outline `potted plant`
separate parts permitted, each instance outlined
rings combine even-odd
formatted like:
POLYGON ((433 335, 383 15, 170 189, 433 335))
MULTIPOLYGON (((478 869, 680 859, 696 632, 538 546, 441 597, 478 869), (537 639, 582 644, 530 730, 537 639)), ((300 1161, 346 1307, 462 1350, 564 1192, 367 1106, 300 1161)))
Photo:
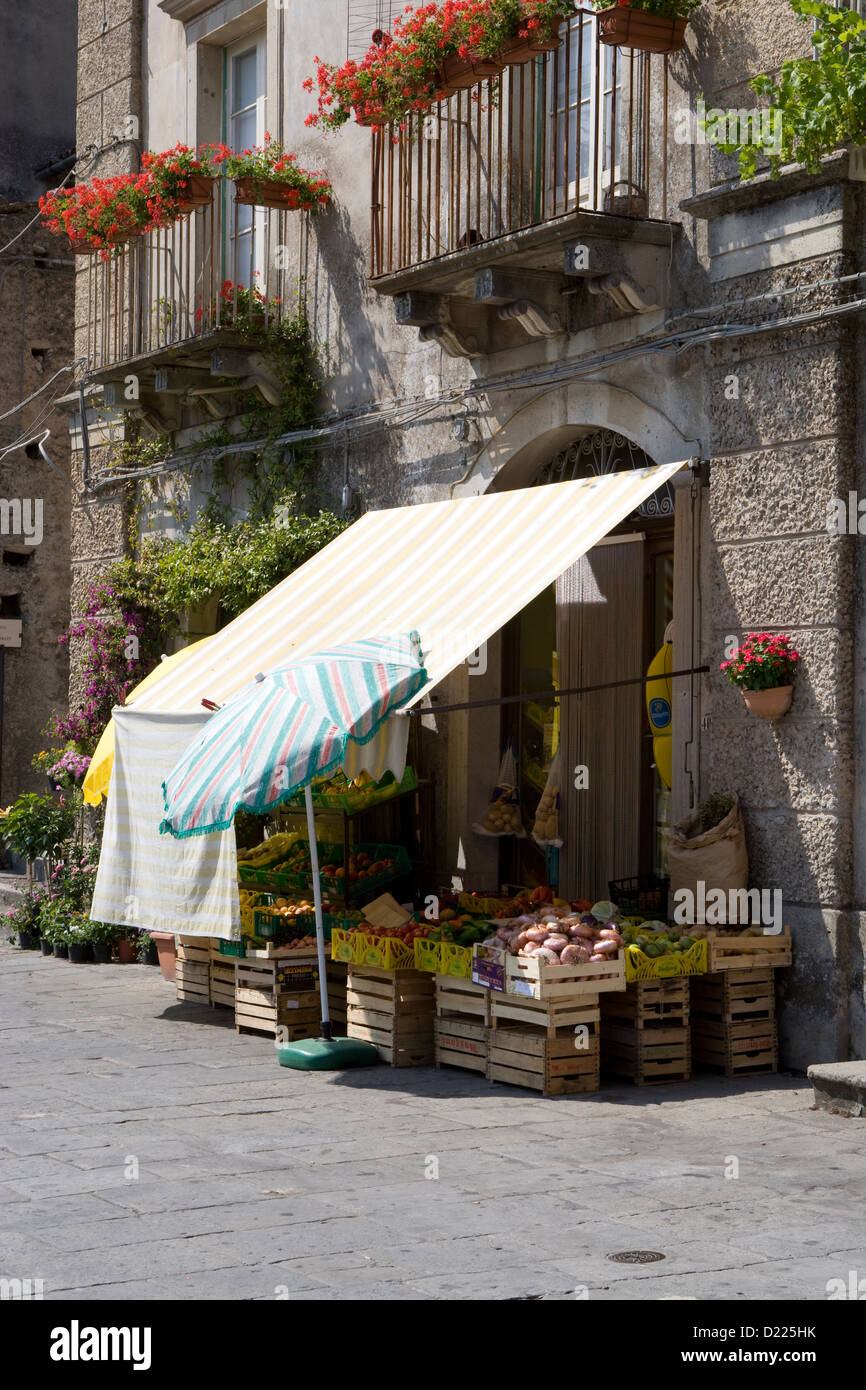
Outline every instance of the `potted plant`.
POLYGON ((66 938, 69 963, 91 963, 93 959, 91 932, 91 924, 89 920, 83 913, 77 912, 71 914, 69 919, 66 938))
POLYGON ((729 680, 739 689, 749 710, 765 719, 776 720, 783 716, 791 706, 794 676, 799 660, 799 653, 791 647, 790 639, 783 635, 749 633, 745 642, 731 657, 720 664, 720 669, 727 672, 729 680))
POLYGON ((130 935, 136 929, 121 929, 122 933, 117 940, 118 962, 124 964, 136 962, 138 947, 137 935, 130 935))
POLYGON ((117 925, 94 921, 90 921, 90 937, 94 963, 101 964, 107 964, 112 962, 114 948, 121 930, 117 925))
POLYGON ((47 952, 42 937, 41 911, 45 898, 45 889, 40 886, 32 886, 24 893, 16 906, 7 910, 5 917, 7 927, 17 940, 19 947, 24 950, 39 950, 41 945, 45 953, 51 952, 51 946, 49 942, 47 952))
POLYGON ((18 797, 0 823, 0 836, 8 848, 32 864, 37 858, 54 858, 60 847, 73 833, 75 822, 75 808, 71 801, 63 797, 41 796, 34 793, 25 793, 18 797))
POLYGON ((120 175, 107 179, 97 179, 43 195, 39 201, 43 226, 54 233, 67 235, 75 252, 99 255, 102 260, 108 260, 120 246, 146 231, 169 225, 179 214, 176 198, 146 169, 139 173, 120 175))
POLYGON ((360 125, 380 125, 403 121, 413 112, 427 109, 436 101, 485 78, 496 77, 506 64, 518 64, 560 45, 560 24, 578 12, 573 0, 445 0, 402 15, 395 22, 391 33, 376 31, 373 45, 361 61, 349 60, 339 68, 316 59, 316 77, 305 79, 304 88, 311 93, 318 86, 318 110, 307 117, 306 124, 337 130, 353 116, 360 125))
POLYGON ((625 47, 644 52, 668 53, 680 50, 684 47, 686 29, 691 16, 703 0, 618 0, 614 5, 608 0, 591 0, 597 12, 599 42, 616 47, 625 47))
POLYGON ((331 184, 323 173, 305 170, 298 164, 296 155, 287 151, 266 132, 263 145, 237 154, 231 151, 225 161, 226 174, 235 180, 236 202, 243 205, 260 206, 278 210, 306 210, 315 212, 318 208, 329 203, 332 196, 331 184))
POLYGON ((159 153, 145 152, 141 160, 143 168, 148 172, 155 188, 159 190, 167 206, 172 206, 176 214, 185 215, 197 207, 210 205, 213 197, 213 187, 217 173, 218 153, 222 147, 201 146, 198 151, 178 141, 173 149, 159 153))
POLYGON ((138 963, 148 965, 157 966, 159 962, 157 947, 149 931, 140 929, 136 951, 138 963))

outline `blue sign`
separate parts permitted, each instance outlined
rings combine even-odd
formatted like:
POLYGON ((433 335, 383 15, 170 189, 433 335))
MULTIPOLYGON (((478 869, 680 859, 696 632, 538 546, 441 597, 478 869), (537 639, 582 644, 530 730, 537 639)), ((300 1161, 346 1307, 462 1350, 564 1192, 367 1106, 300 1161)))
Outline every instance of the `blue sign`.
POLYGON ((649 719, 654 729, 663 729, 669 726, 671 722, 671 708, 669 703, 664 697, 653 697, 649 703, 649 719))

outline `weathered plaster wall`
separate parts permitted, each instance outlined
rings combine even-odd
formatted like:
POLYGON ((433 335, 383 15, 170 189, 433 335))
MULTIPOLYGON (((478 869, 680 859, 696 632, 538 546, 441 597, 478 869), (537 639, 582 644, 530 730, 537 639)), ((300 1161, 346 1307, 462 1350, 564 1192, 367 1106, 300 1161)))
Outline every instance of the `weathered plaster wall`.
MULTIPOLYGON (((12 529, 15 515, 3 513, 0 540, 0 593, 6 613, 17 599, 23 624, 22 647, 6 649, 2 700, 3 720, 0 771, 0 804, 7 805, 22 791, 44 790, 44 779, 29 767, 32 757, 46 744, 41 732, 51 716, 66 709, 67 657, 56 638, 67 624, 69 606, 69 485, 37 454, 33 458, 19 448, 0 458, 0 497, 5 501, 27 500, 42 509, 42 537, 38 544, 27 545, 27 536, 12 529)), ((0 313, 5 328, 0 359, 0 414, 4 414, 45 384, 50 377, 72 360, 73 270, 71 259, 38 226, 24 230, 35 214, 33 203, 0 206, 0 245, 6 246, 18 233, 24 232, 0 265, 0 313)), ((46 393, 0 422, 0 447, 50 428, 45 450, 61 474, 69 474, 70 452, 64 417, 46 408, 52 396, 62 392, 66 378, 61 375, 46 393)))

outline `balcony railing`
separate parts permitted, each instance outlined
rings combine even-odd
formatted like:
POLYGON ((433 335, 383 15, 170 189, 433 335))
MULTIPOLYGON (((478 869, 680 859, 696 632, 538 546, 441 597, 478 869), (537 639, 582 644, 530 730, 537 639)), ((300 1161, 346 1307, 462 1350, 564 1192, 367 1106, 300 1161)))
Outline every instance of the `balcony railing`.
POLYGON ((665 137, 667 98, 667 59, 599 44, 595 17, 587 12, 570 21, 558 50, 505 69, 503 74, 456 93, 428 112, 412 115, 404 128, 374 129, 372 163, 371 276, 378 277, 581 210, 635 217, 666 217, 667 141, 665 137), (652 117, 661 138, 651 141, 650 98, 651 61, 659 65, 661 80, 652 117))
POLYGON ((169 227, 140 236, 115 249, 112 259, 89 258, 86 277, 87 349, 90 372, 105 371, 118 364, 201 342, 220 330, 267 328, 294 309, 294 295, 289 295, 288 264, 297 262, 297 240, 304 213, 240 207, 234 203, 234 185, 228 180, 215 181, 213 202, 192 211, 169 227))

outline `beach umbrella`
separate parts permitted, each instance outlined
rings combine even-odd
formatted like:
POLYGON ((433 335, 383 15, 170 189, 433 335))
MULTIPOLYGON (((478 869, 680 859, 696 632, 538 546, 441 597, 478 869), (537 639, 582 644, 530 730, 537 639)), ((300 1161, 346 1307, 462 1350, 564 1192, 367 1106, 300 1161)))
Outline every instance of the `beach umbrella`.
MULTIPOLYGON (((350 743, 364 744, 373 739, 387 719, 415 696, 427 683, 418 634, 414 632, 367 639, 318 652, 260 676, 217 711, 171 771, 163 786, 165 813, 160 830, 179 839, 229 828, 237 810, 264 814, 304 790, 310 847, 322 1008, 322 1040, 354 1044, 356 1040, 332 1040, 327 998, 321 892, 311 782, 341 767, 350 743)), ((331 1049, 303 1043, 279 1049, 282 1064, 309 1067, 347 1064, 345 1058, 335 1063, 331 1049)))

